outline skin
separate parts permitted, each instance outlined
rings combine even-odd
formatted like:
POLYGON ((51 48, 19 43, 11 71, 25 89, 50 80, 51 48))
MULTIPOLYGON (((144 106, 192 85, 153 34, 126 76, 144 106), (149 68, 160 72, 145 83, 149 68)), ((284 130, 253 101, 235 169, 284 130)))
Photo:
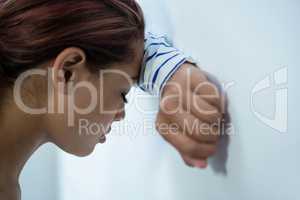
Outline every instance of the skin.
MULTIPOLYGON (((51 80, 53 91, 50 96, 47 92, 47 77, 30 77, 24 84, 21 95, 24 102, 34 108, 46 107, 50 99, 55 99, 52 106, 56 110, 62 103, 64 107, 63 114, 55 112, 34 115, 25 113, 14 103, 12 90, 8 89, 5 91, 0 114, 0 199, 15 200, 20 199, 19 176, 26 162, 35 151, 43 144, 50 142, 55 144, 68 153, 82 157, 91 154, 97 144, 105 142, 105 135, 109 132, 109 128, 113 122, 121 120, 125 117, 123 93, 127 93, 132 85, 121 75, 115 74, 107 74, 99 79, 99 74, 89 71, 85 53, 80 48, 70 47, 64 50, 54 59, 46 62, 36 67, 42 69, 51 69, 47 72, 51 80), (58 99, 64 97, 72 97, 75 101, 76 106, 83 108, 87 106, 91 100, 89 93, 86 89, 80 88, 74 93, 62 90, 72 84, 79 83, 83 81, 90 83, 99 91, 103 89, 94 111, 84 115, 75 113, 73 127, 68 126, 67 114, 68 101, 59 102, 58 99), (106 127, 96 135, 91 134, 79 135, 78 125, 81 118, 87 119, 91 123, 96 122, 106 127), (107 114, 98 111, 100 107, 113 111, 107 114)), ((219 97, 204 99, 198 94, 214 94, 215 90, 205 88, 198 91, 194 90, 197 84, 207 81, 206 77, 202 71, 191 64, 186 63, 176 72, 168 83, 175 83, 182 88, 183 93, 178 92, 172 85, 167 85, 164 89, 161 99, 160 110, 158 114, 156 123, 158 131, 163 137, 167 141, 177 149, 187 165, 202 168, 207 166, 206 159, 216 151, 218 135, 202 135, 194 130, 186 136, 187 129, 178 129, 175 134, 166 134, 171 131, 160 128, 159 124, 183 124, 183 120, 187 119, 191 122, 197 119, 201 123, 212 123, 221 117, 221 101, 219 97), (212 115, 206 115, 185 109, 187 101, 187 96, 196 97, 193 103, 199 103, 203 109, 215 109, 216 113, 212 115), (182 112, 177 112, 173 114, 167 113, 180 105, 182 112), (179 102, 176 98, 167 98, 173 95, 177 95, 184 100, 179 102), (191 83, 187 83, 187 78, 191 78, 191 83)), ((123 72, 134 80, 138 78, 143 55, 143 41, 135 43, 136 57, 131 63, 120 63, 105 67, 123 72)))
POLYGON ((207 167, 207 159, 216 153, 218 142, 220 135, 224 133, 228 120, 225 116, 226 112, 226 100, 225 95, 221 93, 217 86, 218 84, 209 80, 210 75, 192 64, 186 63, 185 62, 167 83, 163 90, 162 97, 160 104, 160 109, 157 116, 156 125, 158 132, 162 135, 164 139, 177 149, 183 160, 188 166, 203 169, 207 167), (176 124, 175 128, 164 129, 162 124, 176 124))

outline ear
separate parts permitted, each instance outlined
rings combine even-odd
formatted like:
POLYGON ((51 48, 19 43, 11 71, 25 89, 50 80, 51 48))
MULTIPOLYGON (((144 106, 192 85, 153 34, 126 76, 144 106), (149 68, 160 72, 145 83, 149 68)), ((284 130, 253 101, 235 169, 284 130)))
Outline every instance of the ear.
POLYGON ((86 56, 84 52, 84 51, 79 48, 74 47, 70 47, 63 50, 56 58, 52 67, 52 73, 51 73, 53 85, 55 88, 59 88, 59 85, 64 87, 65 89, 69 82, 73 81, 79 81, 81 72, 88 71, 86 68, 86 56))

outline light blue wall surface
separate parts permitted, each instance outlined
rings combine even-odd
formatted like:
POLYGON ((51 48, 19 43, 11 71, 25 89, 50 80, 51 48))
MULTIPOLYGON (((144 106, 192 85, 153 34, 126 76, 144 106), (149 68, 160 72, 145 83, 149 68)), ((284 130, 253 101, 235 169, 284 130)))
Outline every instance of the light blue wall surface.
POLYGON ((58 183, 59 178, 58 167, 58 148, 51 144, 47 144, 43 146, 33 155, 25 166, 20 178, 20 183, 22 190, 22 200, 59 200, 60 190, 58 183))

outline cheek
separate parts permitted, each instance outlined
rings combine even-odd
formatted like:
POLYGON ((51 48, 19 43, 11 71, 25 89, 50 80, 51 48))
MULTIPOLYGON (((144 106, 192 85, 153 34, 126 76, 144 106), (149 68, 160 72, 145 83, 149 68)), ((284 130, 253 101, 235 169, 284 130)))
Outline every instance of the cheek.
POLYGON ((82 115, 74 114, 74 126, 68 126, 68 120, 69 116, 67 114, 53 115, 49 121, 51 123, 49 128, 53 142, 65 151, 71 154, 82 157, 82 156, 86 156, 93 152, 95 146, 99 143, 100 137, 106 134, 110 127, 115 115, 111 114, 101 114, 97 111, 95 111, 86 115, 82 115))
POLYGON ((73 104, 71 101, 71 106, 68 106, 74 114, 76 125, 80 124, 80 122, 88 121, 89 124, 93 124, 97 123, 102 125, 100 126, 109 126, 112 122, 116 114, 116 112, 120 107, 120 98, 115 94, 117 93, 110 90, 104 90, 101 92, 100 88, 95 88, 95 90, 92 94, 90 90, 84 88, 82 89, 78 89, 74 97, 73 104))
POLYGON ((79 113, 85 114, 90 112, 90 113, 97 108, 97 105, 99 101, 98 96, 99 98, 99 95, 97 91, 92 85, 90 89, 86 88, 80 88, 76 90, 76 92, 73 97, 70 97, 69 102, 71 103, 71 107, 72 107, 78 111, 83 111, 79 113))
POLYGON ((97 142, 95 136, 90 135, 81 133, 78 130, 78 125, 76 121, 74 126, 68 126, 67 123, 67 117, 63 114, 53 114, 48 119, 48 133, 51 139, 51 141, 61 148, 63 150, 68 153, 78 156, 86 156, 90 154, 93 150, 97 142))
POLYGON ((103 91, 99 94, 100 106, 100 113, 107 113, 104 111, 108 111, 115 114, 123 107, 124 102, 122 96, 122 92, 126 91, 128 87, 128 83, 117 75, 112 75, 104 78, 103 85, 99 86, 98 91, 103 91))
POLYGON ((116 116, 124 106, 124 102, 123 100, 120 92, 111 92, 106 89, 105 91, 100 98, 99 107, 99 113, 104 120, 106 122, 110 122, 111 124, 114 120, 116 116))
MULTIPOLYGON (((122 103, 121 99, 117 94, 119 93, 108 90, 103 91, 102 95, 98 92, 96 90, 96 102, 92 101, 92 97, 90 90, 78 88, 74 96, 68 98, 64 98, 64 114, 52 115, 49 129, 54 143, 56 144, 65 151, 74 155, 81 156, 89 155, 93 151, 96 144, 99 143, 99 138, 108 131, 116 115, 116 111, 121 107, 122 103), (71 127, 69 124, 70 120, 73 124, 71 127)), ((59 107, 60 103, 57 103, 55 107, 59 107)))

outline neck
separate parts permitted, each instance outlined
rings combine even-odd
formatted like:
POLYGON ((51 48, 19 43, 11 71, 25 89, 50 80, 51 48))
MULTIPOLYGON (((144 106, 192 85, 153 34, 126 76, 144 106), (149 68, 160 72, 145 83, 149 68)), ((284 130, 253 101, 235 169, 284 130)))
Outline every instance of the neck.
POLYGON ((14 106, 5 106, 6 111, 2 110, 0 121, 0 178, 0 199, 17 200, 20 196, 19 180, 19 176, 23 168, 27 161, 37 148, 43 144, 47 141, 45 136, 37 125, 37 124, 41 124, 41 117, 34 117, 30 115, 23 113, 14 106))

